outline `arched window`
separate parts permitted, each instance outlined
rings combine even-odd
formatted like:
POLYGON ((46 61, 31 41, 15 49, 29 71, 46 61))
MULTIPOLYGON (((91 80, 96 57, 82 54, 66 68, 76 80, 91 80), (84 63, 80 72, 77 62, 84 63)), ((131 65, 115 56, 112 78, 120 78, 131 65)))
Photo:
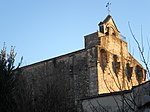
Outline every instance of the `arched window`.
POLYGON ((120 69, 120 62, 118 62, 118 56, 117 55, 113 55, 113 60, 112 64, 113 70, 116 75, 117 77, 120 69))
POLYGON ((127 80, 130 81, 132 76, 133 67, 130 67, 129 63, 127 63, 126 66, 125 73, 127 77, 127 80))
POLYGON ((100 32, 103 33, 104 33, 104 25, 102 25, 104 24, 100 25, 100 32))
POLYGON ((107 65, 108 60, 107 57, 107 52, 103 49, 101 49, 100 54, 100 65, 103 71, 103 73, 107 65))
POLYGON ((104 34, 109 35, 109 27, 106 27, 106 33, 104 34))
POLYGON ((135 68, 136 78, 139 84, 141 83, 143 79, 143 74, 142 69, 138 64, 135 68))

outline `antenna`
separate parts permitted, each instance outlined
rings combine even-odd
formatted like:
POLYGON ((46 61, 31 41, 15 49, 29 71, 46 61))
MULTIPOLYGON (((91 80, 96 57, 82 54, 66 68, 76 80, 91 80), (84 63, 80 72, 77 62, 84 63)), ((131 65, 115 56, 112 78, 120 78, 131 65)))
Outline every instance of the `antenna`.
POLYGON ((106 5, 108 13, 109 16, 110 13, 110 8, 111 2, 109 1, 106 5))

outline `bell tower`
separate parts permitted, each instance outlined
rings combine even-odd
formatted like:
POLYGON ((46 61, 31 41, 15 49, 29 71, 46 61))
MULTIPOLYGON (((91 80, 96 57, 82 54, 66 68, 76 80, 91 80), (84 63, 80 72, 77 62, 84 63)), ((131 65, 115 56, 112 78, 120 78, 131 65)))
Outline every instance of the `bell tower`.
POLYGON ((116 26, 114 21, 112 17, 109 15, 108 15, 104 21, 99 23, 98 25, 99 27, 99 32, 100 32, 106 35, 107 37, 107 35, 114 36, 120 39, 120 33, 116 26))

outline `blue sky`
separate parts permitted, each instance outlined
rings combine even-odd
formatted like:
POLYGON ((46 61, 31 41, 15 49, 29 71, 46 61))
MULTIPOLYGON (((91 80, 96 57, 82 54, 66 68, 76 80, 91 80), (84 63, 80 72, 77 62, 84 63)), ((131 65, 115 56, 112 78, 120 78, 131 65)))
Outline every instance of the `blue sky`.
MULTIPOLYGON (((98 30, 98 23, 104 20, 107 15, 106 2, 107 4, 108 0, 0 0, 0 48, 2 48, 4 42, 6 42, 7 50, 9 51, 11 45, 15 46, 15 50, 17 53, 16 62, 18 62, 23 55, 23 61, 22 65, 24 66, 33 63, 54 57, 74 51, 84 48, 84 36, 98 30)), ((110 8, 111 10, 111 14, 121 34, 125 36, 129 46, 129 51, 133 54, 136 59, 140 60, 138 51, 136 45, 133 40, 128 27, 128 22, 130 22, 134 33, 138 40, 140 41, 141 33, 141 26, 142 26, 144 41, 145 39, 144 47, 146 52, 148 47, 146 42, 150 37, 150 27, 149 29, 150 24, 149 19, 150 21, 150 13, 149 15, 150 7, 150 1, 148 0, 140 1, 142 0, 110 0, 111 4, 110 8)))

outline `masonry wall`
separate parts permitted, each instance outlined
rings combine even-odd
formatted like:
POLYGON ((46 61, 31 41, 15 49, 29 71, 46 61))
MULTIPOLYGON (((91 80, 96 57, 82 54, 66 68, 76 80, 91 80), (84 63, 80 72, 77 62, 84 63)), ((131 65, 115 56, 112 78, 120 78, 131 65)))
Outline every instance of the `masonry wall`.
POLYGON ((90 97, 81 100, 82 102, 82 108, 84 112, 91 112, 95 111, 100 112, 118 112, 122 111, 133 112, 137 111, 138 112, 148 112, 150 111, 150 107, 149 109, 148 105, 150 102, 150 93, 149 95, 150 89, 149 90, 150 84, 150 82, 149 81, 147 82, 142 84, 138 86, 134 87, 130 90, 124 91, 119 92, 109 93, 102 94, 98 96, 90 97))
POLYGON ((127 43, 119 38, 117 38, 113 35, 109 35, 107 36, 102 36, 100 42, 101 40, 101 43, 98 48, 99 48, 98 59, 98 70, 99 94, 103 93, 107 93, 117 91, 127 90, 132 88, 132 87, 144 82, 145 81, 145 77, 144 68, 132 57, 128 51, 127 47, 127 43), (105 55, 103 58, 102 52, 104 55, 104 50, 105 51, 105 55), (139 70, 139 72, 136 68, 137 65, 139 70), (137 73, 138 71, 139 73, 139 74, 137 73), (105 62, 105 67, 104 65, 105 62))
POLYGON ((127 43, 124 41, 120 39, 120 34, 116 39, 116 36, 112 34, 107 35, 103 34, 100 32, 96 32, 89 35, 85 36, 85 48, 90 48, 94 46, 97 47, 97 62, 98 82, 98 92, 99 94, 112 92, 117 91, 127 90, 132 88, 132 87, 144 82, 145 80, 146 75, 144 71, 145 71, 143 67, 142 67, 140 63, 139 64, 128 51, 127 43))
POLYGON ((47 102, 42 100, 49 98, 54 98, 56 105, 58 106, 57 109, 65 112, 69 111, 70 112, 76 111, 78 107, 78 100, 81 98, 87 97, 88 96, 97 95, 98 91, 97 69, 96 65, 97 55, 97 49, 98 48, 94 47, 89 49, 84 49, 76 52, 70 53, 66 55, 58 57, 48 60, 31 65, 22 68, 23 70, 23 75, 26 80, 27 84, 29 88, 32 92, 32 96, 33 104, 37 109, 42 108, 42 103, 44 106, 44 101, 45 103, 47 102))

